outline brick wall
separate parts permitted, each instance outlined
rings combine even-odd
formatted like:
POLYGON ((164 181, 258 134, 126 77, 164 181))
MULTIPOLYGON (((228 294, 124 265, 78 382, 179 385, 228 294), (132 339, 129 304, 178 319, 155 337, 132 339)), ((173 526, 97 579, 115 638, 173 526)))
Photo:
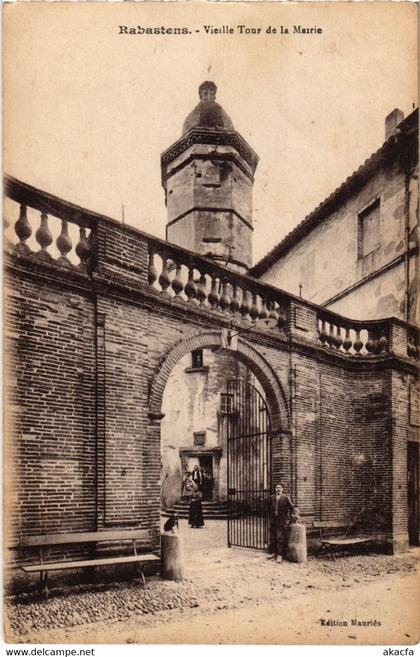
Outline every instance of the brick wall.
POLYGON ((5 335, 7 369, 6 400, 6 421, 14 435, 5 466, 10 539, 23 534, 70 530, 94 530, 96 525, 95 390, 94 335, 94 306, 92 300, 86 295, 56 286, 52 280, 43 283, 26 278, 9 281, 5 310, 8 319, 5 335))
POLYGON ((392 506, 392 537, 394 549, 406 549, 408 542, 407 527, 407 429, 409 422, 408 413, 409 405, 409 386, 405 376, 393 371, 389 387, 392 407, 392 450, 393 454, 391 474, 390 478, 392 506))
MULTIPOLYGON (((142 236, 135 238, 123 228, 114 230, 111 256, 99 232, 97 247, 98 266, 94 276, 66 271, 48 263, 30 261, 14 255, 9 262, 6 345, 8 370, 6 392, 10 441, 6 458, 6 480, 9 508, 10 542, 21 534, 146 526, 153 528, 158 543, 161 475, 160 408, 152 389, 158 379, 163 386, 179 358, 192 349, 220 345, 220 330, 228 321, 227 315, 184 304, 150 292, 145 283, 146 248, 142 236), (138 254, 138 277, 127 271, 127 249, 138 254)), ((360 513, 365 524, 393 536, 395 548, 403 546, 407 529, 405 467, 408 396, 403 363, 390 356, 380 361, 349 358, 316 347, 313 309, 301 316, 289 316, 289 338, 263 331, 247 332, 236 355, 251 368, 263 387, 269 407, 280 416, 273 419, 273 484, 283 481, 308 521, 312 518, 352 520, 360 513)))
MULTIPOLYGON (((319 365, 315 368, 311 358, 293 357, 293 392, 294 492, 298 504, 304 517, 348 523, 357 521, 360 525, 372 531, 391 532, 395 511, 392 499, 393 444, 393 433, 391 419, 391 371, 383 371, 375 373, 354 372, 334 366, 319 365)), ((406 500, 402 494, 398 503, 403 515, 406 511, 406 500)), ((397 481, 400 486, 404 475, 402 470, 397 481)), ((406 409, 405 401, 400 402, 400 409, 406 409)))

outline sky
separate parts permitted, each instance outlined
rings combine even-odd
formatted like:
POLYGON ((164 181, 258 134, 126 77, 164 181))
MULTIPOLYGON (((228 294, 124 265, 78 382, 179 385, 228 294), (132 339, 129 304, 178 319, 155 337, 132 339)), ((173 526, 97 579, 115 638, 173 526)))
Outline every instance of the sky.
POLYGON ((183 120, 198 102, 198 84, 211 79, 218 85, 217 100, 229 115, 235 127, 260 156, 254 187, 254 264, 277 243, 384 142, 384 117, 398 106, 407 116, 417 104, 417 4, 404 2, 312 3, 99 3, 36 2, 5 6, 4 28, 4 170, 15 177, 79 205, 121 219, 123 202, 126 222, 159 237, 165 237, 166 211, 160 179, 160 154, 181 136, 183 120), (120 35, 119 25, 150 27, 187 27, 191 35, 120 35), (204 25, 232 27, 234 34, 205 34, 204 25), (293 25, 321 28, 321 34, 293 34, 293 25), (238 25, 261 29, 260 34, 239 34, 238 25), (277 28, 277 34, 265 32, 270 25, 277 28), (281 24, 290 34, 279 34, 281 24))

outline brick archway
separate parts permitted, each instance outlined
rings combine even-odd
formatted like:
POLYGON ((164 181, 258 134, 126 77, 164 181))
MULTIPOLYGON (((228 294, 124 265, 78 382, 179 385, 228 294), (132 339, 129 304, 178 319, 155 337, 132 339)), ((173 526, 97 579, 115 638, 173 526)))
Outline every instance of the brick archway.
MULTIPOLYGON (((277 376, 266 361, 253 346, 239 337, 237 351, 230 352, 235 356, 251 370, 258 380, 264 391, 271 419, 273 433, 290 433, 289 413, 285 395, 277 376)), ((220 331, 205 331, 194 335, 180 341, 172 347, 159 364, 151 386, 149 398, 149 414, 152 419, 162 419, 162 404, 164 391, 170 375, 175 366, 182 357, 193 350, 222 347, 222 335, 220 331)))

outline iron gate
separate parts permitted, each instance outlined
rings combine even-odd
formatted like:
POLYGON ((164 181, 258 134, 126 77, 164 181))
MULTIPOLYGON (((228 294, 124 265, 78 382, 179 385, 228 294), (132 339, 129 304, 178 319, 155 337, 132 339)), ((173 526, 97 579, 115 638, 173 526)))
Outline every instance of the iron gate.
POLYGON ((228 380, 226 402, 227 424, 228 518, 228 546, 237 546, 261 549, 267 548, 269 537, 269 499, 271 487, 271 429, 270 418, 265 400, 255 386, 242 379, 228 380))

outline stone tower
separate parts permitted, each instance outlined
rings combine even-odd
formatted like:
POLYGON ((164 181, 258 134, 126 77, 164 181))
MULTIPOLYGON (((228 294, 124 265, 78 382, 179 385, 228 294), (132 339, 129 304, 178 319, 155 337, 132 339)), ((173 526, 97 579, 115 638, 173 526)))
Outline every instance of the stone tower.
POLYGON ((215 100, 217 88, 215 83, 206 81, 199 86, 200 101, 184 122, 182 136, 161 155, 162 184, 164 188, 168 217, 166 237, 168 241, 216 260, 242 273, 246 272, 252 264, 252 190, 258 157, 254 151, 234 128, 231 119, 215 100))

